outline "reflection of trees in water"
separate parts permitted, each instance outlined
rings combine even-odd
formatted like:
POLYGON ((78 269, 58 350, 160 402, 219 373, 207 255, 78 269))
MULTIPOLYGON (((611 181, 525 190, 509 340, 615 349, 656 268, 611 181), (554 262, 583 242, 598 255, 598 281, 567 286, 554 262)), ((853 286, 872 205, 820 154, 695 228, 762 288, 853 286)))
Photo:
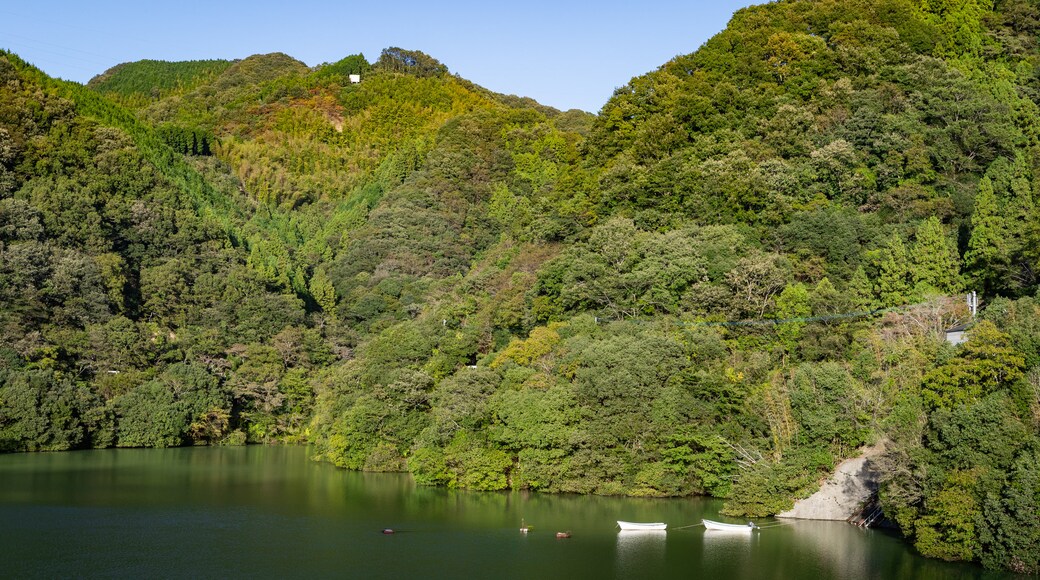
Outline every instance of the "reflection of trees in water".
POLYGON ((871 573, 870 564, 871 543, 858 536, 863 531, 843 522, 793 521, 783 525, 770 525, 754 532, 705 530, 702 537, 704 569, 714 577, 753 578, 810 578, 816 580, 828 578, 861 578, 884 577, 871 573))
POLYGON ((970 578, 978 576, 982 572, 981 568, 952 564, 907 554, 907 547, 897 534, 877 529, 862 529, 843 522, 796 521, 779 528, 765 530, 761 533, 773 532, 790 536, 790 541, 782 542, 791 557, 778 559, 777 577, 784 577, 778 573, 786 571, 790 577, 842 578, 970 578))
POLYGON ((800 521, 790 524, 793 540, 791 548, 807 556, 806 561, 815 561, 822 576, 833 577, 854 577, 873 576, 867 572, 872 569, 876 544, 861 536, 874 533, 842 522, 800 521))

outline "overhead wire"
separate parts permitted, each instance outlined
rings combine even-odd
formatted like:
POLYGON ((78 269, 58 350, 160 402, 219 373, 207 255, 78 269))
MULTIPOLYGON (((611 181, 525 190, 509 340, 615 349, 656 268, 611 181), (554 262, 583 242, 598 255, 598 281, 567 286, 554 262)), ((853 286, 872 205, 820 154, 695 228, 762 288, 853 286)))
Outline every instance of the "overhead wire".
MULTIPOLYGON (((148 46, 148 41, 128 35, 125 30, 100 30, 96 27, 80 22, 74 24, 64 21, 69 19, 71 15, 67 14, 60 18, 53 14, 25 14, 5 9, 0 9, 0 47, 13 51, 26 61, 35 65, 50 65, 57 69, 69 69, 96 74, 118 63, 118 57, 68 45, 70 41, 75 42, 78 38, 84 42, 91 42, 90 47, 98 46, 98 43, 90 40, 100 37, 108 38, 117 37, 125 41, 144 47, 148 46), (56 43, 49 35, 45 38, 25 34, 26 30, 36 30, 28 24, 45 22, 51 32, 60 27, 71 32, 60 36, 66 42, 56 43)), ((58 77, 67 77, 67 74, 57 73, 58 77)))
MULTIPOLYGON (((823 322, 835 320, 866 317, 889 312, 905 311, 926 303, 915 303, 900 306, 874 309, 870 310, 804 317, 796 317, 777 319, 766 318, 717 321, 689 321, 679 320, 669 321, 673 325, 698 327, 705 326, 709 327, 718 326, 772 326, 790 323, 802 323, 823 322)), ((659 320, 637 318, 609 319, 607 318, 595 317, 597 323, 623 322, 646 323, 655 323, 659 320)))

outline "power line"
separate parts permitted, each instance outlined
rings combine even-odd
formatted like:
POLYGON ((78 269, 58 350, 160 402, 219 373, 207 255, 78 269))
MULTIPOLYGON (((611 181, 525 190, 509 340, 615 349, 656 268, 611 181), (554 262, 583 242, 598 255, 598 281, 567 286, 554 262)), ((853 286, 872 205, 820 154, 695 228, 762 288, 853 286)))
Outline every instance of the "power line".
MULTIPOLYGON (((67 52, 73 52, 82 54, 91 57, 108 59, 109 57, 101 54, 42 40, 35 38, 5 31, 3 36, 10 38, 17 39, 24 43, 34 43, 38 45, 61 50, 67 52)), ((71 58, 83 58, 65 54, 61 54, 61 56, 67 56, 71 58)), ((31 44, 23 44, 26 46, 31 46, 31 44)))
POLYGON ((58 51, 31 45, 17 40, 6 40, 7 47, 24 59, 28 62, 39 61, 52 62, 63 66, 88 70, 82 63, 93 65, 93 70, 110 66, 111 62, 106 63, 99 60, 68 54, 58 51), (62 60, 52 60, 51 57, 56 57, 62 60), (79 63, 69 62, 72 60, 79 61, 79 63))
POLYGON ((779 319, 766 319, 736 320, 716 322, 707 321, 699 322, 690 322, 680 321, 680 324, 695 326, 767 326, 798 322, 803 323, 817 322, 873 316, 878 314, 903 310, 922 304, 922 303, 894 307, 882 308, 865 311, 843 313, 837 314, 779 319))
MULTIPOLYGON (((672 321, 673 325, 698 327, 705 326, 709 327, 772 326, 789 323, 806 323, 865 317, 891 312, 903 311, 926 303, 915 303, 895 307, 881 308, 863 311, 805 317, 797 317, 778 319, 750 319, 719 321, 672 321)), ((651 323, 656 321, 650 319, 628 318, 624 322, 651 323)), ((613 322, 613 320, 596 317, 595 321, 599 323, 613 322)))

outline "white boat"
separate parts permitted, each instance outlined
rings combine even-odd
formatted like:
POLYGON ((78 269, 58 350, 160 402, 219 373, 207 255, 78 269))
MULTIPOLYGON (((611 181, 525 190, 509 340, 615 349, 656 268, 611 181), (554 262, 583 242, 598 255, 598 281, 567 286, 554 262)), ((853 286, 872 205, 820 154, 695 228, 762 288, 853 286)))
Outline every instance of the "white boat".
POLYGON ((706 519, 702 519, 702 522, 706 530, 737 532, 744 532, 749 533, 753 530, 759 527, 752 522, 748 522, 747 524, 730 524, 712 521, 706 519))
POLYGON ((621 521, 616 521, 622 531, 638 531, 661 530, 666 530, 667 524, 665 523, 640 523, 621 521))

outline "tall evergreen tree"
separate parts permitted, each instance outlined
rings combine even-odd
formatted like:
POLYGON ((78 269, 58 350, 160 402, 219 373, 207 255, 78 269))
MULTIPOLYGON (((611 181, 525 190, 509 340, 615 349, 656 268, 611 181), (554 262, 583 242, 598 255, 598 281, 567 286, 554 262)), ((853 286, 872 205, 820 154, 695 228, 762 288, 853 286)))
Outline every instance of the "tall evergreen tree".
POLYGON ((989 177, 983 177, 979 182, 971 224, 971 234, 964 258, 966 268, 973 283, 980 287, 985 295, 992 295, 1003 288, 1009 264, 1009 256, 1006 224, 999 207, 998 200, 989 177))
POLYGON ((776 331, 778 338, 783 342, 787 352, 793 351, 798 340, 801 336, 806 323, 798 319, 810 316, 812 312, 808 288, 802 282, 787 285, 777 298, 777 317, 787 321, 778 325, 776 331))
POLYGON ((336 300, 335 289, 330 278, 324 268, 320 267, 315 270, 309 284, 309 292, 323 312, 330 316, 335 316, 336 306, 336 300))
POLYGON ((915 294, 922 294, 935 291, 950 293, 959 291, 961 286, 959 264, 955 251, 947 237, 940 221, 933 216, 921 223, 918 229, 915 242, 911 252, 912 274, 915 294))
POLYGON ((1032 186, 1028 176, 1029 169, 1023 155, 1019 154, 1014 165, 1015 173, 1011 181, 1007 198, 1003 205, 1002 212, 1008 232, 1007 239, 1010 267, 1010 286, 1017 292, 1036 283, 1037 275, 1037 267, 1035 256, 1040 217, 1037 213, 1033 197, 1032 186))
POLYGON ((854 272, 848 284, 848 292, 855 306, 863 310, 870 310, 878 307, 875 290, 871 281, 863 267, 859 266, 854 272))
POLYGON ((904 304, 912 299, 912 272, 904 243, 898 233, 894 232, 889 238, 888 247, 880 266, 878 283, 881 302, 885 307, 898 306, 904 304))

